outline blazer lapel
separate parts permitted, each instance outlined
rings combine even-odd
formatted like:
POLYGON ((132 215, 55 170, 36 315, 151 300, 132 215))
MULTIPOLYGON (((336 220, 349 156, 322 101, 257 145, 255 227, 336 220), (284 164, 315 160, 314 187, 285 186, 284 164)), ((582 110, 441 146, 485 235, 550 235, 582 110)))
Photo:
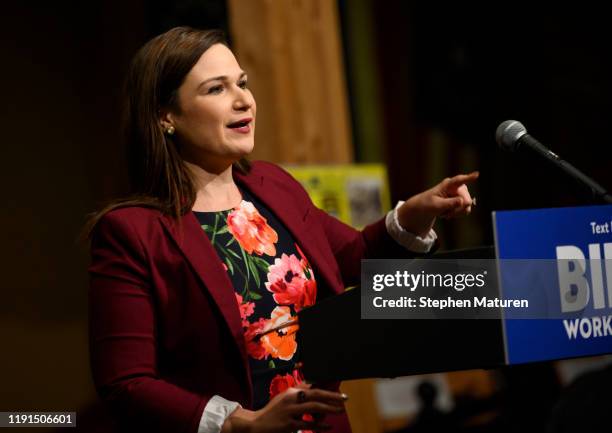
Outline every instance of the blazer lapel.
POLYGON ((304 214, 300 213, 300 209, 290 204, 296 202, 290 191, 276 186, 268 179, 261 175, 244 175, 234 170, 234 179, 250 191, 269 208, 291 233, 313 267, 328 284, 330 289, 334 290, 335 277, 331 267, 327 264, 330 260, 334 260, 333 256, 326 256, 309 227, 309 223, 312 223, 313 215, 309 215, 312 209, 308 209, 304 214))
MULTIPOLYGON (((222 314, 239 349, 247 375, 247 379, 250 385, 250 372, 240 314, 237 305, 233 286, 212 244, 200 226, 194 214, 190 212, 181 219, 181 229, 171 217, 165 216, 160 217, 162 225, 178 246, 210 294, 222 314)), ((334 258, 318 246, 317 238, 312 236, 313 232, 308 229, 310 207, 303 215, 297 207, 289 205, 295 201, 290 191, 280 188, 260 175, 243 175, 235 171, 235 180, 250 191, 268 207, 287 228, 306 255, 311 265, 333 291, 335 278, 332 268, 326 264, 334 258)))
POLYGON ((241 354, 245 368, 249 371, 248 361, 240 315, 232 283, 223 267, 214 248, 193 213, 189 212, 181 220, 181 228, 168 216, 161 216, 162 224, 181 250, 183 254, 210 293, 214 301, 222 313, 241 354))

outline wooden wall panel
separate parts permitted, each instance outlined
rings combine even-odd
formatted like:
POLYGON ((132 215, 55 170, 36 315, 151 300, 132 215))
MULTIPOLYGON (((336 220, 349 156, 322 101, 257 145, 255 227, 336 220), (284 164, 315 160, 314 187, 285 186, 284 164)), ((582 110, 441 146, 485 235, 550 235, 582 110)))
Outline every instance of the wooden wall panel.
POLYGON ((383 423, 379 415, 375 392, 375 379, 358 380, 346 381, 341 384, 341 391, 345 393, 349 396, 346 407, 353 433, 383 433, 383 423))
POLYGON ((326 0, 228 0, 232 44, 242 66, 247 71, 251 88, 256 97, 258 110, 256 132, 256 147, 252 157, 282 163, 345 163, 353 160, 348 107, 336 2, 326 0))
MULTIPOLYGON (((232 44, 241 65, 249 75, 249 83, 257 102, 256 148, 251 158, 281 163, 348 163, 353 161, 353 153, 344 67, 342 57, 337 2, 325 0, 228 0, 232 44)), ((381 427, 375 400, 372 380, 347 382, 342 385, 342 390, 350 395, 347 409, 354 433, 379 433, 381 427)))

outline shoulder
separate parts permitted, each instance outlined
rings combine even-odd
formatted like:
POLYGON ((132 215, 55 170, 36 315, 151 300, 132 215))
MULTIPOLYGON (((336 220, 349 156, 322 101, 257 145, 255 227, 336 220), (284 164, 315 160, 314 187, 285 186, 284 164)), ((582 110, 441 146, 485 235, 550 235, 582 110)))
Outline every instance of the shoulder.
POLYGON ((283 181, 289 180, 293 182, 298 182, 287 171, 280 166, 271 162, 258 160, 251 162, 251 170, 249 175, 255 176, 259 176, 263 177, 267 179, 283 181))
POLYGON ((285 186, 287 188, 296 188, 306 193, 301 183, 292 176, 287 170, 276 164, 265 161, 255 161, 251 163, 251 169, 249 176, 256 178, 260 178, 265 181, 272 182, 285 186))
POLYGON ((139 225, 147 224, 151 221, 157 221, 162 214, 159 210, 140 206, 128 206, 124 207, 120 207, 109 211, 100 218, 100 222, 105 222, 122 224, 139 225))
POLYGON ((113 209, 102 215, 93 230, 93 237, 98 236, 120 236, 130 238, 135 236, 139 238, 142 233, 149 231, 153 227, 159 226, 159 219, 162 215, 160 211, 155 209, 137 206, 127 206, 113 209))
POLYGON ((298 199, 305 202, 310 205, 312 204, 309 195, 301 183, 297 180, 287 171, 279 165, 265 161, 255 161, 251 163, 251 169, 248 175, 255 184, 263 185, 268 189, 271 185, 276 190, 284 192, 291 195, 293 199, 298 199))

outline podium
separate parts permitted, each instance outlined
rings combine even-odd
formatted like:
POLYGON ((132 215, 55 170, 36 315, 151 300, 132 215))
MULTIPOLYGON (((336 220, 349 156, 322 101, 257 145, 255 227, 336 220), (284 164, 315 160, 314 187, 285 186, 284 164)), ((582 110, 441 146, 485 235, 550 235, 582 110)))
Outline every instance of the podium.
MULTIPOLYGON (((401 376, 477 368, 494 368, 505 365, 502 324, 500 320, 462 320, 458 319, 440 320, 425 319, 399 320, 386 319, 370 320, 361 320, 361 288, 357 287, 344 293, 324 300, 315 305, 298 313, 300 328, 297 334, 303 366, 302 371, 306 379, 312 382, 324 382, 375 377, 390 378, 401 376)), ((492 259, 495 253, 493 247, 478 248, 437 253, 432 257, 446 260, 455 258, 492 259)))
POLYGON ((297 331, 304 377, 312 383, 375 377, 391 377, 476 368, 493 368, 504 365, 502 323, 495 320, 431 320, 427 319, 403 320, 361 320, 360 315, 360 290, 356 288, 345 293, 323 301, 315 307, 298 312, 301 331, 297 331))
POLYGON ((562 258, 571 271, 585 263, 584 280, 592 283, 576 287, 564 284, 556 272, 547 274, 545 284, 530 290, 534 296, 546 291, 556 316, 549 318, 510 318, 502 316, 496 319, 413 319, 403 320, 381 319, 365 320, 361 318, 361 288, 356 288, 318 303, 298 313, 300 327, 297 338, 304 377, 312 383, 367 378, 383 378, 478 368, 494 368, 509 365, 612 353, 612 333, 601 327, 596 334, 595 326, 612 320, 612 233, 605 233, 605 228, 588 230, 592 227, 612 226, 612 206, 599 206, 521 211, 493 212, 496 246, 434 254, 431 259, 496 259, 501 293, 511 298, 517 282, 522 284, 506 261, 513 260, 539 260, 558 261, 562 258), (562 306, 580 299, 580 290, 589 290, 587 297, 591 302, 574 311, 565 311, 562 306), (575 252, 576 257, 559 256, 564 251, 575 252), (583 332, 587 324, 592 327, 589 335, 583 332), (567 327, 576 326, 573 333, 567 327), (608 287, 600 287, 607 280, 608 287), (603 270, 599 279, 598 269, 603 270))

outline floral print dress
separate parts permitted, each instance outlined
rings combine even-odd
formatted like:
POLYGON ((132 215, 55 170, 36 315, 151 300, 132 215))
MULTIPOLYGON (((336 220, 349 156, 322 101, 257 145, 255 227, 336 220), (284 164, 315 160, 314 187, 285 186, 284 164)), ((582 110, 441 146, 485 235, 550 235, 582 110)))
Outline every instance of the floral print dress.
POLYGON ((242 189, 243 199, 239 206, 230 210, 215 212, 193 212, 213 245, 234 286, 237 305, 242 321, 253 385, 253 405, 255 410, 262 408, 275 395, 301 382, 302 378, 296 365, 298 350, 296 339, 297 324, 293 324, 298 311, 315 303, 317 292, 317 286, 311 266, 292 236, 277 218, 253 196, 242 189))

